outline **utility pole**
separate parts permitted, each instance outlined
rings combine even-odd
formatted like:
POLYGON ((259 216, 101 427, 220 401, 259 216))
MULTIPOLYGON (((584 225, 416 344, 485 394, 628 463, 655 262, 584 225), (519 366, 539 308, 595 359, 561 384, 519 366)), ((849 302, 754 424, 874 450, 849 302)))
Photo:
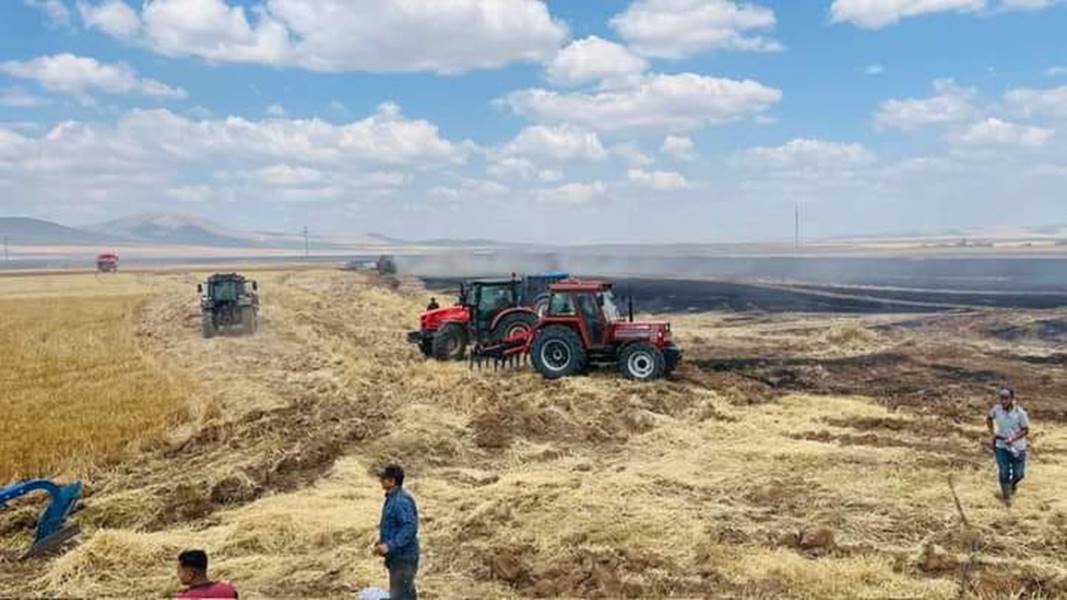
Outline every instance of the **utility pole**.
POLYGON ((795 201, 795 211, 794 218, 795 216, 794 231, 794 241, 795 249, 799 250, 800 246, 800 224, 799 201, 795 201))
POLYGON ((307 226, 303 226, 303 233, 305 245, 305 260, 307 260, 309 256, 309 243, 308 230, 307 226))

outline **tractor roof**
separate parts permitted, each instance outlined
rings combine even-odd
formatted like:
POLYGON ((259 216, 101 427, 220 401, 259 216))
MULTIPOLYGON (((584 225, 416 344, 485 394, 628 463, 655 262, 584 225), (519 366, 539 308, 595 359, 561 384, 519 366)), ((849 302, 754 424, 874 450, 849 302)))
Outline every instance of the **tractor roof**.
POLYGON ((111 253, 100 253, 97 258, 99 260, 113 260, 118 258, 117 254, 111 253))
POLYGON ((550 286, 551 291, 556 292, 600 292, 612 289, 613 284, 607 282, 596 280, 592 280, 582 281, 573 279, 569 279, 555 283, 550 286))
POLYGON ((212 275, 207 279, 210 281, 239 280, 246 280, 243 276, 236 273, 217 273, 212 275))

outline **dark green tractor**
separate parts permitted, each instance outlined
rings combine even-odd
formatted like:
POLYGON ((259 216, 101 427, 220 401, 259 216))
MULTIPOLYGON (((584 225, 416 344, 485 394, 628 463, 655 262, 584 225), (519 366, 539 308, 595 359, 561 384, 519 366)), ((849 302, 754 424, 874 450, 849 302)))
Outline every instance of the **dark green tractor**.
POLYGON ((242 334, 254 334, 258 327, 258 286, 256 281, 250 280, 236 273, 220 273, 210 276, 205 283, 198 285, 198 292, 201 296, 202 328, 204 337, 209 338, 222 331, 232 331, 242 334))

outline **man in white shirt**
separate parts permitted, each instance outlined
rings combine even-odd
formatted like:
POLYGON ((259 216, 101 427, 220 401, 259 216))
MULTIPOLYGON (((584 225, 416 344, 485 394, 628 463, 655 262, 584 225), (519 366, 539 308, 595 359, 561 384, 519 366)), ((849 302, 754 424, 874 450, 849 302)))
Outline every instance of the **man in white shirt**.
POLYGON ((1005 387, 999 391, 1000 402, 989 411, 986 422, 990 434, 994 436, 994 449, 999 472, 999 481, 1004 502, 1010 505, 1012 496, 1016 493, 1018 484, 1025 476, 1027 449, 1027 437, 1029 433, 1029 421, 1026 411, 1015 403, 1014 391, 1005 387))

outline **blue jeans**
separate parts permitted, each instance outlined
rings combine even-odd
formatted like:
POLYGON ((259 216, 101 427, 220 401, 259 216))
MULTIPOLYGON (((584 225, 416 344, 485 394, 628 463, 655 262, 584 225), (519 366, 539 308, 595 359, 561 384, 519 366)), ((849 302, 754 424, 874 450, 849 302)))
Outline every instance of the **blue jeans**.
POLYGON ((1019 452, 1017 456, 1013 456, 1009 450, 1004 448, 996 448, 995 453, 999 474, 999 480, 1002 492, 1005 497, 1014 494, 1017 484, 1025 477, 1026 457, 1026 451, 1019 452))
POLYGON ((415 579, 418 568, 418 562, 387 562, 387 567, 389 572, 390 588, 390 600, 417 600, 417 593, 415 585, 415 579))

